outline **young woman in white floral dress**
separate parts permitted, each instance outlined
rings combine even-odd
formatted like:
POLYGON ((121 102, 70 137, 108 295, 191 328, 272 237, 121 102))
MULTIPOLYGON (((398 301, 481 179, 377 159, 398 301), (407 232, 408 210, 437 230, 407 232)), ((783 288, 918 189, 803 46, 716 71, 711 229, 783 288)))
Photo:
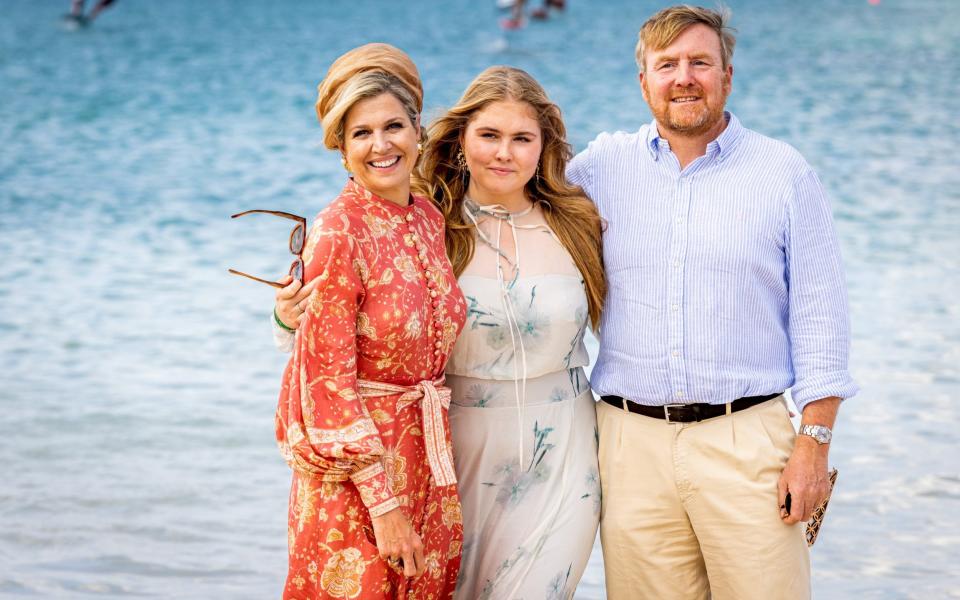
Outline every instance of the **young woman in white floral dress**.
MULTIPOLYGON (((541 86, 523 70, 493 66, 475 78, 457 104, 430 126, 421 164, 422 186, 445 215, 447 252, 467 301, 467 321, 447 363, 446 380, 452 391, 450 420, 464 528, 463 556, 455 596, 457 600, 571 599, 590 556, 599 522, 600 502, 595 406, 583 368, 589 361, 582 339, 588 324, 597 325, 605 291, 601 254, 601 223, 595 207, 579 188, 568 184, 563 173, 572 153, 558 107, 550 102, 541 86)), ((295 285, 278 293, 277 315, 295 327, 299 293, 295 285)))
POLYGON ((467 321, 449 359, 445 375, 452 392, 450 422, 464 523, 464 550, 455 598, 460 600, 495 599, 564 599, 572 597, 592 551, 600 513, 600 489, 597 462, 595 406, 583 368, 589 361, 582 339, 588 323, 598 323, 605 287, 601 259, 601 221, 593 204, 580 189, 565 182, 564 170, 572 153, 558 107, 550 102, 541 86, 523 70, 492 66, 471 83, 457 104, 430 126, 421 167, 429 193, 445 215, 448 254, 467 301, 467 321))

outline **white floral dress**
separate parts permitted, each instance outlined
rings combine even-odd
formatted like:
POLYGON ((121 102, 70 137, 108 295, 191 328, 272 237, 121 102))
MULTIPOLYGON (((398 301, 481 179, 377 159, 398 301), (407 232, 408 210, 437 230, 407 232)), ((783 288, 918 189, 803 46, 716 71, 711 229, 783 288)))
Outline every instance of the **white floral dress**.
POLYGON ((547 226, 539 207, 513 216, 498 207, 481 208, 468 200, 465 206, 479 233, 475 256, 458 280, 467 301, 467 321, 450 357, 446 373, 453 397, 449 413, 464 524, 464 549, 455 597, 459 600, 508 599, 571 599, 591 553, 599 521, 600 503, 595 406, 583 368, 589 359, 582 340, 587 322, 587 303, 582 278, 571 258, 547 226))

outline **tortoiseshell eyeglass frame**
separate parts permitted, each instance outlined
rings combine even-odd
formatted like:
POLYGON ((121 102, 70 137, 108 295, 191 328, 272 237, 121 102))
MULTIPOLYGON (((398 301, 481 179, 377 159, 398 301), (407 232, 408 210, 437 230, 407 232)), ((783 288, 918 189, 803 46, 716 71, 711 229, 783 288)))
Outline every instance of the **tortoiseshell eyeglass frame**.
MULTIPOLYGON (((268 214, 292 220, 297 222, 290 234, 289 243, 289 249, 296 257, 290 266, 289 274, 302 283, 304 267, 302 257, 306 233, 306 219, 300 216, 280 211, 254 209, 231 215, 232 219, 255 213, 268 214)), ((275 281, 264 279, 230 268, 228 272, 281 289, 284 285, 275 281)))

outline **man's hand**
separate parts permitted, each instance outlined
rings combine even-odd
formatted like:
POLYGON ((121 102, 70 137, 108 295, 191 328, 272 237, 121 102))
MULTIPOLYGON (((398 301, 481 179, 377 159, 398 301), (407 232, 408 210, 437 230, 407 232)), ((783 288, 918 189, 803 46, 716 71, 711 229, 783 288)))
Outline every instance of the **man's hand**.
POLYGON ((425 572, 425 566, 424 547, 420 537, 415 531, 406 517, 398 507, 380 516, 372 518, 372 523, 377 546, 381 557, 389 562, 399 560, 402 564, 404 575, 408 577, 419 577, 425 572))
POLYGON ((828 467, 828 444, 821 446, 812 438, 800 435, 797 440, 792 454, 778 481, 780 513, 781 518, 787 525, 810 519, 813 511, 822 499, 827 497, 829 490, 828 467), (789 515, 785 505, 788 492, 791 498, 789 515))
MULTIPOLYGON (((820 445, 810 436, 798 435, 793 451, 778 481, 778 495, 781 520, 790 525, 810 519, 815 508, 829 494, 828 457, 830 443, 820 445), (789 514, 786 507, 786 497, 789 492, 791 500, 789 514)), ((830 397, 808 403, 803 409, 802 424, 818 424, 833 428, 840 402, 840 398, 830 397)))

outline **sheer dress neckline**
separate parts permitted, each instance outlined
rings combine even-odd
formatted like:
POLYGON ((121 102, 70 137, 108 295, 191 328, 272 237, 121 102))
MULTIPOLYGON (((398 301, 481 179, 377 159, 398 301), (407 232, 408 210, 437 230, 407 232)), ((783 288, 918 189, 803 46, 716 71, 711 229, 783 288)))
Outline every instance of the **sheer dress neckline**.
MULTIPOLYGON (((473 225, 476 235, 477 245, 468 270, 473 270, 478 267, 484 272, 488 267, 484 263, 492 260, 495 276, 484 278, 494 288, 512 356, 511 362, 519 430, 523 428, 529 374, 528 351, 524 343, 525 330, 529 325, 525 316, 527 306, 519 305, 520 297, 515 288, 522 277, 526 280, 524 256, 534 261, 541 261, 547 256, 539 243, 536 249, 529 247, 537 241, 527 238, 521 245, 521 237, 529 238, 527 232, 547 233, 552 239, 548 239, 549 247, 560 255, 565 255, 567 262, 571 261, 561 242, 543 219, 542 213, 535 210, 539 202, 535 201, 527 209, 512 213, 500 204, 480 205, 468 197, 464 197, 462 208, 464 219, 473 225), (505 228, 512 239, 512 252, 504 250, 502 242, 505 228), (524 253, 521 249, 522 245, 533 251, 524 253), (512 272, 507 274, 504 263, 512 272)), ((524 453, 521 434, 518 453, 522 465, 524 453)), ((478 277, 471 274, 464 274, 460 277, 478 277)), ((546 265, 555 265, 547 258, 546 265)))

